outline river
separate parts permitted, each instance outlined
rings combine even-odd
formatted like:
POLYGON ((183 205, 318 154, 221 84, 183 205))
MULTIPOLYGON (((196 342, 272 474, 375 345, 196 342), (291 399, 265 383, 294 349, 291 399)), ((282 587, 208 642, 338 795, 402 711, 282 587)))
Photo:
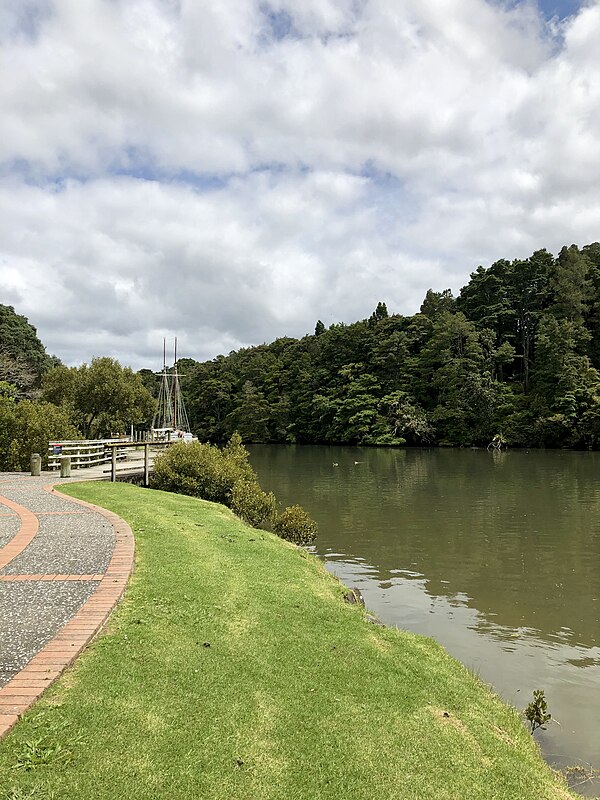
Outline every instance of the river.
MULTIPOLYGON (((367 606, 386 623, 431 636, 518 709, 524 709, 536 688, 544 689, 554 722, 535 735, 548 761, 558 767, 582 763, 600 769, 600 454, 559 451, 511 451, 499 453, 482 450, 412 449, 255 445, 250 448, 252 463, 265 489, 273 490, 284 505, 300 502, 319 523, 317 551, 331 572, 362 591, 367 606)), ((582 784, 577 790, 588 796, 600 795, 600 779, 582 784)))

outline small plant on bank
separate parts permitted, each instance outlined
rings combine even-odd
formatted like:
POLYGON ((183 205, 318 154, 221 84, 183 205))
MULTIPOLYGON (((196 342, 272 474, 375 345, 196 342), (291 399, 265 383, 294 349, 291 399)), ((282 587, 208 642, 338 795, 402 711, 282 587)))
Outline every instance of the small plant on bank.
POLYGON ((301 506, 294 505, 285 509, 281 514, 277 515, 273 523, 273 530, 282 538, 286 540, 302 546, 314 543, 317 532, 317 524, 301 506))
POLYGON ((530 730, 532 735, 537 728, 545 729, 544 726, 551 718, 551 714, 547 712, 547 703, 544 690, 534 690, 533 695, 533 699, 526 708, 525 715, 531 726, 530 730))
POLYGON ((273 520, 276 509, 276 499, 273 492, 265 493, 256 481, 238 480, 234 485, 230 495, 231 507, 235 514, 254 527, 258 527, 273 520))

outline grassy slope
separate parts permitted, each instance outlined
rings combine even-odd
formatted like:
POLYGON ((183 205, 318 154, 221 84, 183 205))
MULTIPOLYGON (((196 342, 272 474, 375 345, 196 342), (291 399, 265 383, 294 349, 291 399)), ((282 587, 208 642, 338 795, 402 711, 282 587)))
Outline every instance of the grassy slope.
POLYGON ((109 508, 129 520, 137 540, 137 566, 126 596, 106 632, 0 745, 0 797, 21 798, 206 798, 211 800, 420 798, 424 800, 506 798, 539 800, 570 797, 541 759, 520 719, 430 639, 365 623, 361 609, 343 603, 342 588, 315 559, 264 532, 248 528, 223 507, 190 498, 118 484, 95 483, 68 486, 69 493, 109 508), (29 766, 35 759, 50 762, 28 770, 15 767, 19 760, 29 766))

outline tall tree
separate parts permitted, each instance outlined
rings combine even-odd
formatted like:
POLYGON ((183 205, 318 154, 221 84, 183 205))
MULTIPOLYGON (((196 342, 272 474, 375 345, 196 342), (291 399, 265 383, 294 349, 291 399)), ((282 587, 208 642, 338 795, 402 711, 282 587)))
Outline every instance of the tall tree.
POLYGON ((42 375, 53 365, 53 360, 47 353, 42 343, 38 337, 36 329, 28 322, 27 318, 16 313, 13 307, 0 304, 0 380, 5 380, 16 386, 20 397, 33 396, 39 387, 42 375))
POLYGON ((90 365, 84 364, 79 367, 68 368, 63 366, 52 369, 44 378, 43 391, 44 399, 69 410, 85 438, 101 438, 117 432, 126 432, 130 424, 137 424, 147 421, 154 409, 154 400, 143 384, 140 376, 127 367, 123 367, 111 357, 93 358, 90 365))

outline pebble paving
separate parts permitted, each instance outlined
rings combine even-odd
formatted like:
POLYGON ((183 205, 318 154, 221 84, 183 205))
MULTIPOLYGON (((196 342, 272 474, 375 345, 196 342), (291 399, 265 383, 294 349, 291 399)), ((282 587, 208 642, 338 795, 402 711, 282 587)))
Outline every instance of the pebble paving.
POLYGON ((98 581, 59 581, 53 582, 31 581, 23 582, 0 582, 0 607, 2 611, 0 618, 0 686, 6 684, 16 673, 20 671, 43 646, 47 644, 89 597, 97 586, 98 581))
POLYGON ((39 532, 21 554, 12 560, 6 568, 0 571, 0 575, 7 574, 88 574, 103 573, 107 567, 114 545, 114 533, 111 525, 100 514, 88 513, 73 513, 63 515, 39 516, 39 532))
POLYGON ((97 632, 124 589, 133 561, 133 538, 127 525, 116 516, 50 493, 44 487, 70 482, 50 472, 34 478, 25 473, 0 473, 0 736, 7 732, 26 709, 97 632))
POLYGON ((0 548, 1 548, 8 544, 18 531, 20 527, 20 519, 15 513, 9 514, 9 510, 6 506, 0 509, 0 548), (5 507, 7 511, 3 511, 5 507))

